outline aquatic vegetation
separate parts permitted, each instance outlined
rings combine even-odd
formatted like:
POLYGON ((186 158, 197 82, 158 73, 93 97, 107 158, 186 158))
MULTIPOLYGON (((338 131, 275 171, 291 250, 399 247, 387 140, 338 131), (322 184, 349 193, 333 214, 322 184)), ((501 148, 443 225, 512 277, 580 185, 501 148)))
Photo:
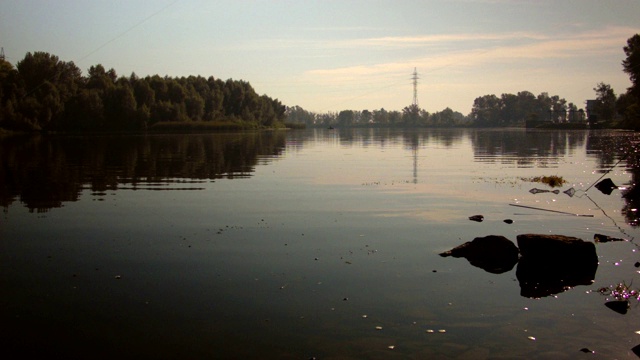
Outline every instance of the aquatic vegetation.
POLYGON ((562 176, 553 175, 551 176, 534 177, 530 178, 521 178, 523 181, 536 182, 542 183, 548 185, 553 188, 554 187, 559 187, 566 183, 562 176))
POLYGON ((611 285, 608 287, 603 287, 597 290, 601 295, 614 297, 617 301, 623 301, 633 299, 640 300, 640 291, 631 288, 631 285, 628 285, 624 282, 615 285, 611 285))

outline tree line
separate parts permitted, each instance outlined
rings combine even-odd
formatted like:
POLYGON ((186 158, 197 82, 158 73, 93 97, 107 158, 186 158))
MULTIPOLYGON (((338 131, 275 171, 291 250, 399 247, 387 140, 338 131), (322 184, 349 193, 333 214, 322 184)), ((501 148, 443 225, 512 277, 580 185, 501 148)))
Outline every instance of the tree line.
POLYGON ((438 127, 466 126, 485 127, 524 126, 527 121, 563 123, 579 123, 590 122, 608 126, 640 130, 640 87, 638 83, 640 76, 640 33, 627 40, 627 44, 623 49, 627 57, 622 63, 623 71, 630 76, 632 86, 624 93, 617 97, 611 86, 603 82, 598 83, 594 89, 596 98, 588 101, 586 109, 579 109, 577 105, 569 102, 557 95, 550 96, 546 91, 537 95, 525 90, 516 94, 504 93, 499 96, 490 94, 478 97, 474 100, 471 112, 466 116, 449 108, 431 114, 415 104, 406 107, 401 111, 388 111, 384 109, 369 111, 345 110, 338 112, 318 113, 310 112, 298 106, 288 107, 286 113, 289 122, 302 123, 308 126, 369 126, 438 127))
POLYGON ((536 95, 526 90, 516 93, 492 94, 476 97, 471 112, 466 116, 449 108, 431 114, 414 103, 401 110, 343 110, 338 112, 314 113, 297 106, 286 107, 279 100, 257 94, 248 82, 229 79, 225 81, 211 77, 193 76, 177 78, 157 75, 140 78, 134 73, 127 77, 117 75, 114 69, 107 70, 101 65, 90 66, 86 77, 73 62, 60 61, 56 56, 43 52, 28 53, 15 67, 0 58, 0 128, 19 130, 78 131, 142 131, 155 128, 165 129, 264 128, 287 126, 336 126, 349 127, 366 126, 399 127, 510 126, 522 126, 528 121, 569 123, 596 122, 618 127, 640 130, 640 33, 629 38, 623 49, 627 57, 622 62, 623 71, 629 75, 632 84, 625 93, 617 96, 609 84, 602 82, 595 86, 595 99, 588 101, 586 109, 581 109, 557 95, 550 96, 546 91, 536 95))
POLYGON ((469 125, 469 121, 467 117, 461 113, 448 108, 438 112, 430 113, 414 104, 403 108, 403 111, 391 110, 387 110, 383 108, 371 111, 367 110, 344 110, 337 112, 329 112, 320 114, 308 111, 299 106, 287 107, 286 111, 287 121, 290 123, 302 123, 309 127, 319 126, 324 127, 334 126, 347 127, 367 127, 371 126, 386 127, 445 127, 464 126, 469 125))
POLYGON ((229 79, 225 81, 213 77, 205 78, 201 76, 174 77, 154 75, 141 78, 134 73, 127 77, 118 75, 114 69, 107 70, 100 64, 90 67, 86 76, 73 62, 61 61, 57 56, 44 52, 29 53, 14 66, 4 60, 0 60, 0 128, 20 130, 73 131, 143 131, 162 123, 181 124, 206 124, 211 127, 266 128, 283 126, 286 108, 281 102, 266 95, 258 95, 248 82, 229 79))

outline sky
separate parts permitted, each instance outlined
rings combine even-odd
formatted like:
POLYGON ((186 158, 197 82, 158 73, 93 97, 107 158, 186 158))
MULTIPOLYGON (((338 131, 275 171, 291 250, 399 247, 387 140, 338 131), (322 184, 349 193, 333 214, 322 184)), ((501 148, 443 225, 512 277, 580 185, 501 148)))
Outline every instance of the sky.
POLYGON ((0 0, 0 44, 8 61, 15 65, 29 52, 44 51, 76 64, 86 76, 89 67, 98 64, 115 69, 118 75, 129 76, 133 71, 139 76, 156 75, 178 77, 191 75, 248 81, 258 93, 279 99, 283 104, 321 113, 345 110, 401 110, 413 102, 413 71, 418 73, 417 93, 418 105, 429 112, 440 111, 448 107, 467 115, 476 97, 526 91, 556 95, 584 109, 586 99, 595 98, 594 87, 601 82, 611 85, 618 96, 631 84, 621 65, 627 39, 640 32, 640 0, 624 0, 309 0, 0 0))

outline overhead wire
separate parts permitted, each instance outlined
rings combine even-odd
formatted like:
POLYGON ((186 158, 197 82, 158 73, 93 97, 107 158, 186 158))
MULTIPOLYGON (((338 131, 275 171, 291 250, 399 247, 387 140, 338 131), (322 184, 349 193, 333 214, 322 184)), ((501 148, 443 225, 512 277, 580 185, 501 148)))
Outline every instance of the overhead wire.
MULTIPOLYGON (((90 52, 72 62, 76 63, 84 60, 89 57, 130 32, 166 10, 181 0, 174 0, 168 4, 144 18, 128 28, 124 31, 105 42, 90 52)), ((51 80, 60 74, 56 73, 48 78, 44 80, 39 84, 33 88, 27 91, 22 97, 23 98, 31 94, 43 86, 46 82, 51 80)))

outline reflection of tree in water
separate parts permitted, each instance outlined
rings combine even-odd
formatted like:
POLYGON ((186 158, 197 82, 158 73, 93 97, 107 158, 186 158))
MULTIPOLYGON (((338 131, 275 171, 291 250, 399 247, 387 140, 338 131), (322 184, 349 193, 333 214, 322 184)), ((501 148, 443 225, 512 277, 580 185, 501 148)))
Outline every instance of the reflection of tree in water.
POLYGON ((2 166, 0 170, 0 205, 6 208, 18 198, 32 211, 42 212, 54 207, 60 207, 64 201, 77 201, 82 189, 89 189, 98 193, 117 189, 126 186, 133 189, 152 188, 156 190, 173 189, 168 184, 185 183, 184 179, 209 180, 213 179, 246 177, 251 176, 260 156, 280 155, 285 147, 286 133, 273 131, 257 133, 176 135, 68 137, 58 136, 7 137, 0 140, 2 166))
POLYGON ((631 182, 625 185, 627 189, 622 191, 622 196, 625 202, 622 211, 628 224, 632 226, 638 226, 640 223, 640 215, 638 210, 640 205, 640 189, 637 185, 640 180, 640 145, 640 134, 628 132, 622 133, 618 133, 614 136, 600 132, 596 132, 589 135, 587 143, 587 151, 593 153, 599 161, 600 173, 604 173, 610 170, 618 161, 622 160, 626 165, 626 171, 631 174, 631 182))
POLYGON ((551 161, 563 157, 584 143, 586 137, 585 132, 559 131, 548 131, 515 129, 511 131, 503 131, 497 132, 489 130, 475 132, 471 139, 475 155, 477 161, 511 163, 515 162, 517 167, 530 167, 534 165, 543 166, 538 161, 551 161))

